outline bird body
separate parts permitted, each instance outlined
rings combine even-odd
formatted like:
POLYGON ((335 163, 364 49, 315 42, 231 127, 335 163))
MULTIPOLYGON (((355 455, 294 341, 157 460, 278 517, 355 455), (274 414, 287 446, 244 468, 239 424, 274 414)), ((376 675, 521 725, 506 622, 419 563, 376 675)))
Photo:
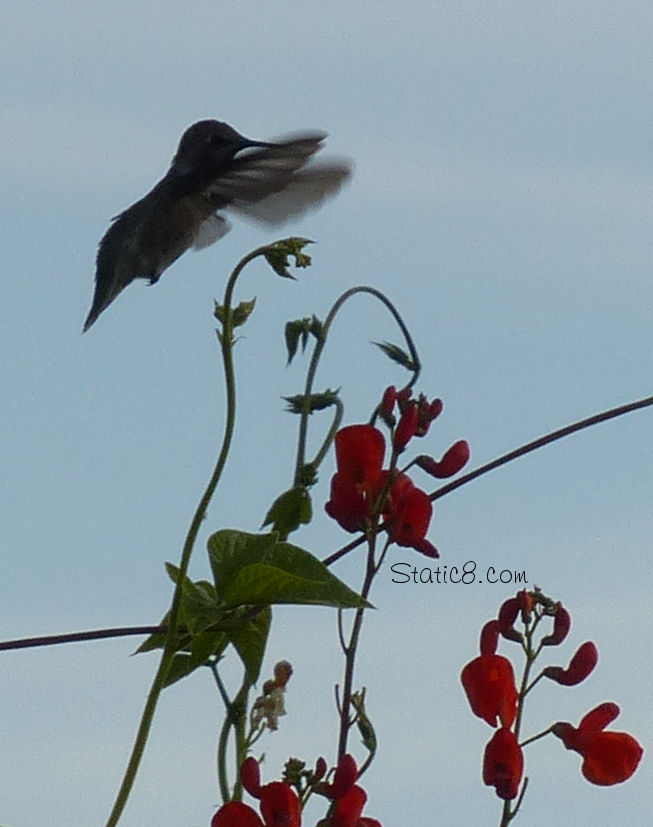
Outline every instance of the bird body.
POLYGON ((278 225, 306 211, 337 191, 351 173, 350 165, 342 160, 304 165, 323 147, 324 133, 308 133, 271 143, 248 140, 225 123, 207 120, 195 123, 184 132, 168 173, 149 193, 113 219, 98 248, 94 300, 84 326, 85 331, 132 280, 143 277, 154 284, 165 270, 190 247, 201 248, 209 245, 227 233, 231 225, 217 210, 229 209, 269 225, 278 225))

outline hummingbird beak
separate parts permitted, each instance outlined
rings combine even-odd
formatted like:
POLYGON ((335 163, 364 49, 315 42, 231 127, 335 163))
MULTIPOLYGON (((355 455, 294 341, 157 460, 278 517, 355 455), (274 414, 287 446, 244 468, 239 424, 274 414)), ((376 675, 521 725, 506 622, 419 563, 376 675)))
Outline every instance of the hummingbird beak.
POLYGON ((240 148, 242 149, 255 148, 276 148, 281 145, 277 143, 256 141, 244 138, 240 148))

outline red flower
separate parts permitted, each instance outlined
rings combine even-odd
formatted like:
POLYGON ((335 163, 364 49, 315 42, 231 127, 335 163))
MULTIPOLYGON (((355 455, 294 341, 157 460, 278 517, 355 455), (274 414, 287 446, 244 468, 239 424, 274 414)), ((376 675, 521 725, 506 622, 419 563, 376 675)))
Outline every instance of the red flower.
POLYGON ((523 771, 523 755, 513 731, 504 727, 497 731, 486 747, 483 764, 483 780, 486 785, 495 787, 497 796, 504 800, 514 799, 517 795, 523 771))
POLYGON ((553 728, 553 733, 562 740, 567 749, 576 751, 583 756, 582 773, 587 780, 596 785, 608 786, 625 781, 633 775, 642 757, 643 749, 634 737, 626 733, 616 732, 604 732, 605 727, 619 715, 619 707, 613 703, 607 702, 598 706, 583 717, 576 729, 568 722, 558 722, 553 728))
POLYGON ((211 827, 266 827, 256 812, 249 806, 239 801, 232 801, 222 806, 213 817, 211 821, 211 827))
POLYGON ((367 799, 367 794, 360 786, 354 785, 342 796, 336 799, 336 804, 331 823, 332 827, 357 827, 360 823, 360 817, 367 799))
POLYGON ((346 754, 341 757, 335 772, 333 783, 321 785, 321 792, 328 797, 332 799, 338 799, 345 795, 354 786, 358 776, 358 771, 355 759, 350 754, 346 754))
POLYGON ((432 504, 427 494, 415 486, 406 474, 398 474, 390 489, 388 499, 384 511, 384 516, 387 520, 387 532, 390 540, 404 547, 410 547, 430 557, 435 558, 439 556, 437 550, 425 537, 428 529, 433 510, 432 504))
POLYGON ((353 425, 341 429, 335 436, 336 457, 338 469, 331 482, 331 499, 326 505, 326 512, 347 531, 352 532, 363 530, 366 526, 380 490, 379 486, 385 449, 385 441, 381 431, 369 425, 353 425))
POLYGON ((287 784, 280 782, 271 782, 262 788, 260 799, 260 807, 265 827, 301 827, 301 810, 299 801, 296 794, 287 784))
POLYGON ((352 425, 339 430, 335 438, 336 459, 339 473, 345 479, 353 484, 359 485, 365 490, 374 486, 381 472, 385 450, 385 440, 382 433, 371 425, 352 425))
POLYGON ((598 661, 598 651, 594 643, 588 641, 581 645, 573 657, 567 669, 556 666, 552 666, 546 667, 543 671, 544 675, 554 681, 566 686, 573 686, 583 681, 594 669, 598 661))
POLYGON ((365 817, 361 818, 361 814, 367 799, 367 793, 355 783, 358 777, 358 771, 355 759, 350 754, 346 754, 341 757, 335 772, 333 783, 320 785, 319 791, 330 799, 335 800, 335 806, 329 823, 330 827, 381 827, 380 823, 374 819, 365 817))
POLYGON ((491 726, 496 727, 498 717, 503 727, 510 727, 516 717, 518 695, 512 665, 507 658, 495 654, 498 637, 498 621, 491 621, 484 625, 481 635, 481 655, 466 665, 462 670, 461 679, 465 691, 474 714, 483 719, 491 726))

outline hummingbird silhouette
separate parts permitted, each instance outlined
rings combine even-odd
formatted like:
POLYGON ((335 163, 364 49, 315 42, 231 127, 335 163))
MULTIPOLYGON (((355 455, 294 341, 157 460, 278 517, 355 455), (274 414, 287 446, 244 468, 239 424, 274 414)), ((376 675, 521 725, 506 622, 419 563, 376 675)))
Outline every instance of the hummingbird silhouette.
POLYGON ((348 162, 336 160, 306 164, 322 148, 326 135, 320 132, 309 132, 270 142, 250 141, 224 122, 204 120, 191 125, 183 134, 169 170, 148 194, 118 215, 100 241, 96 262, 95 291, 92 305, 84 326, 85 332, 127 285, 139 277, 156 283, 164 271, 190 247, 199 249, 210 245, 227 233, 231 225, 219 210, 229 209, 267 225, 279 225, 315 206, 337 191, 352 173, 348 162))

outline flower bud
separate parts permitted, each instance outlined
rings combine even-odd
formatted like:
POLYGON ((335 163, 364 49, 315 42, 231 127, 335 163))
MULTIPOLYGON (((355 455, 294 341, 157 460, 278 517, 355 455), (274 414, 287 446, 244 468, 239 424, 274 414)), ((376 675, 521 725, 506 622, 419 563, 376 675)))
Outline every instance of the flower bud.
POLYGON ((416 459, 416 463, 424 470, 432 476, 439 478, 446 478, 454 475, 460 471, 468 461, 470 456, 470 451, 468 443, 464 440, 460 440, 452 445, 445 453, 440 461, 437 461, 431 457, 423 455, 416 459))
POLYGON ((571 618, 567 610, 563 608, 561 604, 558 604, 554 620, 553 632, 542 639, 541 643, 543 646, 554 645, 558 645, 564 641, 570 630, 571 622, 571 618))
POLYGON ((256 798, 260 798, 261 791, 260 776, 260 767, 256 759, 250 756, 241 764, 240 775, 241 781, 245 790, 251 795, 256 798))
POLYGON ((394 450, 400 454, 406 447, 411 438, 415 435, 418 423, 418 409, 416 403, 412 402, 406 408, 402 414, 394 434, 393 441, 394 450))
POLYGON ((393 414, 393 410, 397 397, 397 391, 395 386, 389 386, 384 392, 380 406, 379 413, 384 422, 391 427, 395 425, 395 419, 393 414))
POLYGON ((517 642, 521 642, 523 638, 522 634, 513 628, 515 622, 521 608, 521 600, 516 596, 505 601, 500 608, 498 615, 498 621, 501 635, 505 638, 517 642))
POLYGON ((530 620, 530 616, 533 609, 533 599, 530 593, 526 589, 520 590, 517 595, 520 601, 521 617, 524 624, 530 620))
POLYGON ((598 651, 594 643, 588 641, 580 646, 570 662, 566 670, 561 667, 555 666, 546 667, 543 671, 544 676, 562 685, 569 686, 573 686, 578 684, 588 677, 594 669, 598 661, 598 651))
POLYGON ((443 401, 439 398, 435 398, 437 399, 432 400, 429 406, 428 412, 431 422, 439 416, 443 409, 443 401))
POLYGON ((498 646, 499 624, 497 620, 491 620, 484 625, 481 633, 480 642, 480 653, 483 655, 494 655, 498 646))
POLYGON ((315 768, 313 774, 313 778, 314 782, 318 782, 325 776, 327 769, 327 765, 326 761, 323 757, 319 757, 316 762, 315 768))
POLYGON ((400 413, 403 413, 406 409, 412 396, 412 390, 410 387, 406 387, 401 390, 397 392, 396 398, 400 413))

